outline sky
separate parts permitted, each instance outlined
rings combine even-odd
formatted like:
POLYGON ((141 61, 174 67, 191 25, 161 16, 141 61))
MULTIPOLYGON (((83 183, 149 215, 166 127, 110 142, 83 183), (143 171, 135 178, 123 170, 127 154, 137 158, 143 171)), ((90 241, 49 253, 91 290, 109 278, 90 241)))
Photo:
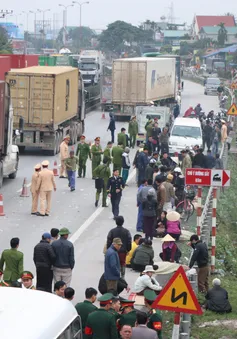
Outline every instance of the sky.
MULTIPOLYGON (((160 21, 161 16, 169 16, 171 1, 167 0, 89 0, 91 3, 82 5, 82 25, 88 26, 94 29, 104 29, 108 24, 117 20, 122 20, 130 23, 136 25, 148 19, 152 21, 160 21)), ((213 0, 174 0, 173 3, 175 22, 180 23, 186 22, 190 25, 192 21, 194 14, 205 15, 222 15, 228 11, 237 15, 237 9, 236 2, 232 0, 219 1, 213 0)), ((21 1, 17 0, 8 0, 8 7, 1 7, 0 10, 13 10, 15 15, 11 16, 8 17, 8 21, 15 22, 15 16, 23 11, 34 11, 38 9, 51 9, 45 15, 45 19, 53 19, 53 15, 58 20, 58 24, 62 23, 63 18, 62 7, 58 6, 60 3, 66 5, 72 4, 70 0, 25 0, 21 1)), ((69 7, 67 11, 67 24, 71 26, 79 25, 80 17, 80 12, 78 4, 73 7, 69 7)), ((18 15, 18 24, 22 23, 26 28, 26 14, 18 15)), ((34 15, 30 14, 28 18, 28 24, 29 30, 33 30, 33 25, 34 15)), ((38 14, 37 19, 42 21, 42 14, 38 14)), ((87 0, 77 0, 83 2, 87 0)), ((0 21, 5 21, 5 19, 0 19, 0 21)))

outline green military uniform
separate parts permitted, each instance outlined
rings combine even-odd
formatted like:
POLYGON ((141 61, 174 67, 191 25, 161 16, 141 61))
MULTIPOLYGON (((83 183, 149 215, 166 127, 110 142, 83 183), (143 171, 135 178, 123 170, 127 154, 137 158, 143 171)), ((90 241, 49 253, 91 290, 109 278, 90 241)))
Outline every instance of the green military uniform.
POLYGON ((102 149, 100 145, 96 146, 94 143, 91 148, 92 160, 92 176, 94 179, 93 173, 94 169, 98 166, 99 166, 101 162, 101 158, 103 151, 102 153, 102 149))
POLYGON ((8 283, 10 283, 19 279, 23 270, 23 253, 19 251, 15 248, 10 248, 12 249, 4 250, 2 253, 0 261, 0 271, 1 269, 2 271, 5 264, 4 277, 4 281, 8 283))
POLYGON ((110 169, 108 164, 101 164, 94 169, 93 173, 93 177, 96 178, 102 178, 104 182, 104 185, 102 189, 97 189, 96 192, 96 206, 97 208, 98 204, 101 192, 103 189, 102 196, 102 206, 105 207, 106 207, 107 192, 107 183, 111 175, 110 169))
POLYGON ((152 137, 152 135, 153 121, 151 120, 149 120, 146 125, 145 127, 147 134, 147 139, 150 137, 152 137))
POLYGON ((121 315, 112 308, 111 308, 108 312, 112 314, 115 318, 116 323, 119 318, 120 320, 121 315))
POLYGON ((109 166, 112 162, 112 154, 111 156, 112 149, 108 147, 107 147, 104 149, 103 156, 104 154, 103 159, 107 159, 107 162, 109 166))
POLYGON ((130 136, 131 147, 134 148, 136 143, 136 139, 138 132, 138 124, 135 118, 133 118, 129 123, 128 132, 130 136))
POLYGON ((79 156, 79 164, 78 173, 78 177, 81 177, 83 174, 83 178, 85 178, 86 172, 86 164, 88 157, 91 159, 91 153, 90 146, 86 143, 79 143, 77 147, 76 156, 79 156))
MULTIPOLYGON (((157 309, 150 309, 150 310, 148 313, 148 320, 147 327, 152 329, 156 331, 159 339, 162 339, 162 316, 159 310, 157 309)), ((150 305, 156 300, 157 296, 154 291, 149 290, 145 290, 144 293, 145 303, 150 305)))
POLYGON ((118 337, 115 319, 114 315, 110 313, 105 309, 102 307, 106 307, 107 305, 112 303, 112 300, 113 296, 111 293, 107 293, 103 295, 97 300, 101 302, 100 303, 101 308, 89 314, 86 324, 85 331, 85 338, 88 339, 117 339, 118 337))
POLYGON ((123 145, 123 148, 125 148, 127 144, 126 135, 126 134, 121 132, 119 134, 118 132, 117 138, 117 142, 119 146, 119 144, 123 145))
MULTIPOLYGON (((137 313, 136 310, 132 309, 133 310, 128 313, 126 313, 122 314, 120 318, 118 324, 119 324, 119 328, 120 330, 123 325, 129 325, 132 327, 134 327, 136 322, 136 317, 137 313)), ((121 307, 123 310, 127 307, 133 307, 135 301, 123 299, 122 301, 121 299, 121 307)))
POLYGON ((119 170, 119 175, 121 175, 122 163, 122 157, 123 151, 122 147, 118 146, 114 146, 112 149, 113 166, 115 168, 119 170))
POLYGON ((83 338, 86 338, 84 332, 85 332, 85 328, 88 316, 89 316, 89 314, 97 310, 97 307, 89 301, 87 300, 83 301, 85 302, 77 303, 75 307, 78 313, 78 314, 81 318, 83 334, 83 338))

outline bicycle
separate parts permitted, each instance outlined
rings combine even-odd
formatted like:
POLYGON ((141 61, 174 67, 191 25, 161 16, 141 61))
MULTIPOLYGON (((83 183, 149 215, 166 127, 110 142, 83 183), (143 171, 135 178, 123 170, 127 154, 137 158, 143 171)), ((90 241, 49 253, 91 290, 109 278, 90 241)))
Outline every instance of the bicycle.
POLYGON ((194 206, 192 202, 193 201, 195 197, 195 193, 193 189, 189 186, 186 186, 184 190, 184 196, 183 200, 178 203, 176 207, 176 212, 178 212, 184 220, 186 223, 189 219, 193 214, 195 210, 194 206))

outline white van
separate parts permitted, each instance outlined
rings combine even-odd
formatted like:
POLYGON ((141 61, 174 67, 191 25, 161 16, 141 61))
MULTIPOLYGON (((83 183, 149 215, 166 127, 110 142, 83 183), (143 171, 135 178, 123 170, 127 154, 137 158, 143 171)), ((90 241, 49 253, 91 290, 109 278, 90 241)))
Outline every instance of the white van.
POLYGON ((203 143, 202 136, 202 131, 201 124, 199 120, 194 118, 176 118, 173 125, 171 129, 169 141, 169 150, 170 154, 174 154, 176 152, 180 153, 181 151, 182 150, 188 147, 190 148, 198 144, 201 148, 203 143))
POLYGON ((20 339, 82 339, 81 326, 81 320, 71 302, 53 294, 41 291, 7 287, 2 287, 0 290, 0 337, 3 339, 11 339, 15 338, 20 339))

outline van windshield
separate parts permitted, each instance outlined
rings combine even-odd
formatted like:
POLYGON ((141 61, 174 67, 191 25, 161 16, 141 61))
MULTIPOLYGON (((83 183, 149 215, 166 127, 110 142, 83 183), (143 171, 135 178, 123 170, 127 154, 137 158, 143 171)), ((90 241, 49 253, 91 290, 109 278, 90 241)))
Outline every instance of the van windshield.
POLYGON ((220 85, 221 81, 220 83, 220 79, 216 78, 208 78, 206 83, 209 85, 220 85))
POLYGON ((188 138, 201 138, 201 131, 200 127, 186 126, 177 125, 173 127, 171 134, 171 136, 176 136, 188 138))

